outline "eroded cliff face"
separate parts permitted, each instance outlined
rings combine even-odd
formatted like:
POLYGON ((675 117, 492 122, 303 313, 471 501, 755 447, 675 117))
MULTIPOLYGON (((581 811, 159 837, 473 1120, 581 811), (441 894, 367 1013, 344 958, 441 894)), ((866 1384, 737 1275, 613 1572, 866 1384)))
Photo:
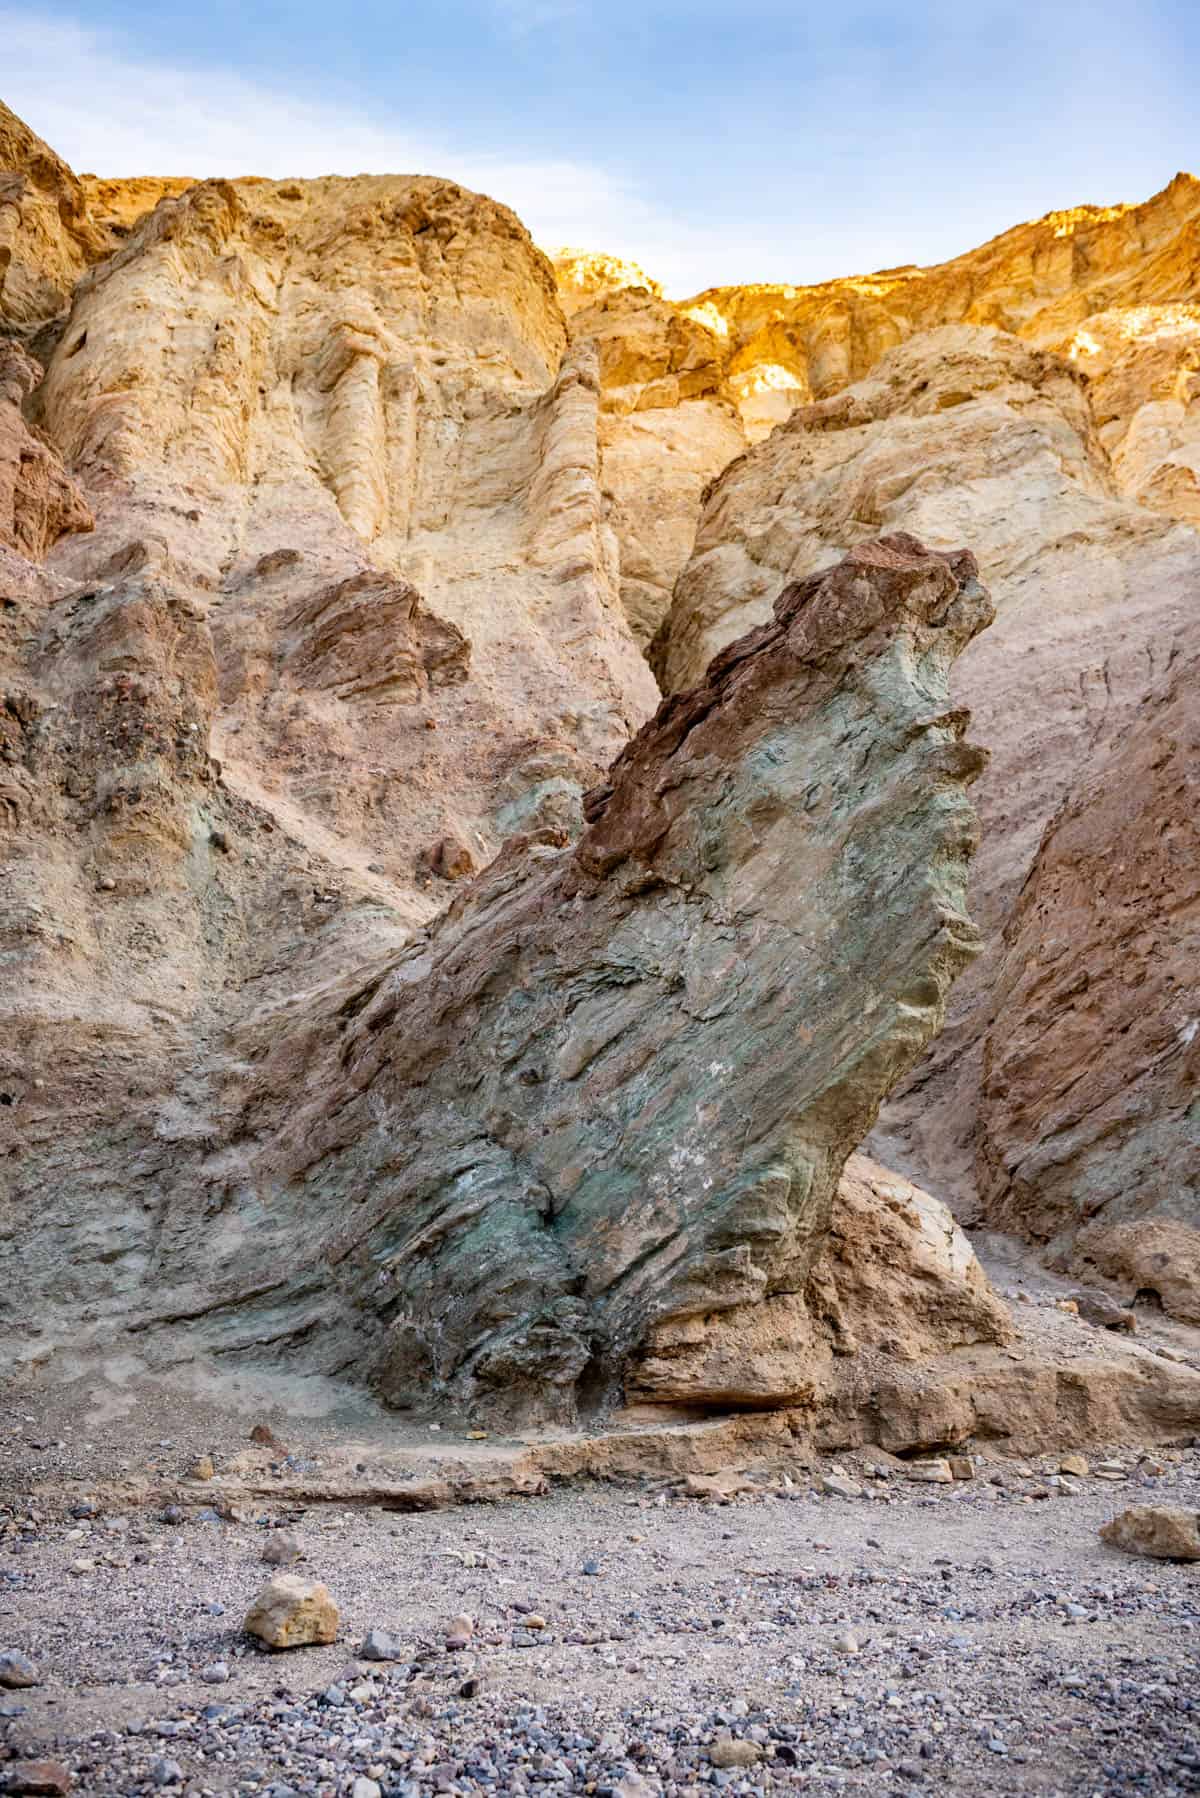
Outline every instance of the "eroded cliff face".
POLYGON ((595 362, 585 349, 570 356, 548 266, 506 209, 435 180, 366 179, 307 183, 208 183, 161 202, 116 254, 82 279, 39 395, 38 416, 83 483, 96 515, 95 532, 55 557, 55 572, 82 585, 133 537, 146 540, 176 585, 194 596, 212 634, 222 699, 214 729, 227 783, 357 875, 376 875, 378 896, 417 916, 430 857, 450 838, 467 866, 482 864, 511 830, 578 810, 579 797, 653 705, 656 690, 621 615, 613 541, 602 514, 597 471, 595 362), (403 623, 416 606, 421 648, 403 623))
MULTIPOLYGON (((962 678, 1000 752, 982 790, 990 834, 978 888, 984 923, 998 929, 1049 818, 1119 729, 1194 592, 1192 315, 1171 290, 1193 268, 1186 183, 1145 209, 1043 222, 975 254, 974 275, 881 277, 891 321, 849 331, 863 345, 926 323, 991 305, 1031 335, 1061 325, 1066 359, 965 326, 915 339, 843 394, 827 290, 764 322, 748 298, 672 305, 638 269, 577 255, 554 271, 505 207, 436 179, 80 181, 9 114, 0 126, 0 534, 0 1092, 9 1139, 0 1167, 9 1345, 25 1361, 52 1363, 130 1339, 146 1366, 242 1361, 366 1380, 392 1404, 455 1403, 511 1418, 570 1420, 610 1403, 798 1406, 878 1429, 877 1370, 1004 1337, 1005 1314, 939 1202, 884 1169, 842 1165, 940 1023, 950 983, 978 947, 962 905, 974 827, 963 789, 981 766, 947 691, 949 664, 990 612, 961 541, 976 540, 1002 605, 998 649, 969 651, 962 678), (829 394, 744 456, 797 392, 829 394), (655 664, 680 690, 663 706, 640 646, 656 635, 655 664)), ((985 962, 926 1090, 891 1106, 890 1141, 946 1195, 968 1164, 991 977, 985 962)), ((1019 1129, 998 1108, 994 1166, 1020 1167, 1019 1129)), ((843 311, 880 298, 841 283, 843 311)))
POLYGON ((703 487, 744 445, 757 443, 799 406, 832 396, 868 375, 888 352, 916 335, 954 324, 991 326, 1067 355, 1097 380, 1096 413, 1122 492, 1195 523, 1194 299, 1200 290, 1200 182, 1184 174, 1141 206, 1081 207, 1025 224, 940 266, 888 270, 812 286, 758 285, 712 289, 683 302, 668 301, 640 269, 612 257, 563 251, 555 264, 575 338, 601 344, 603 366, 621 369, 605 396, 604 476, 622 549, 623 594, 640 637, 651 634, 663 617, 698 521, 703 487))
MULTIPOLYGON (((72 661, 81 674, 108 639, 120 654, 116 671, 34 725, 16 751, 36 793, 60 770, 78 794, 104 912, 141 911, 142 944, 95 997, 90 1032, 64 1001, 84 971, 42 937, 41 1014, 28 1007, 9 1067, 21 1137, 7 1198, 23 1224, 7 1245, 19 1326, 46 1352, 132 1328, 150 1361, 239 1353, 368 1380, 393 1405, 451 1402, 512 1418, 567 1420, 653 1383, 638 1367, 670 1350, 674 1401, 712 1397, 711 1359, 760 1302, 803 1291, 826 1244, 840 1170, 886 1091, 937 1028, 949 984, 978 946, 962 902, 975 822, 963 790, 982 764, 945 697, 950 661, 991 614, 969 555, 938 556, 902 536, 864 546, 831 573, 785 591, 772 622, 718 658, 701 687, 664 705, 589 797, 586 834, 513 843, 425 934, 370 973, 371 929, 337 891, 314 893, 313 958, 298 988, 296 934, 265 969, 252 920, 283 880, 290 844, 248 847, 266 820, 223 794, 204 745, 217 671, 199 619, 146 577, 90 600, 72 661), (234 1018, 204 992, 217 969, 244 971, 234 1018), (88 1099, 72 1119, 64 1116, 64 1076, 88 1099), (687 1320, 688 1354, 662 1331, 687 1320), (168 934, 168 956, 155 955, 151 918, 168 934), (144 1020, 155 972, 161 1015, 144 1020), (231 848, 250 866, 226 872, 231 848)), ((794 1403, 829 1349, 828 1294, 767 1385, 760 1366, 747 1396, 794 1403)), ((994 1338, 1003 1314, 969 1283, 937 1332, 942 1343, 994 1338)), ((286 924, 302 930, 303 890, 286 924)))
MULTIPOLYGON (((1090 316, 1068 342, 1066 353, 1088 379, 1088 390, 1099 438, 1106 449, 1115 482, 1125 496, 1194 525, 1200 524, 1200 306, 1176 304, 1120 308, 1090 316)), ((1194 279, 1183 291, 1196 291, 1194 279)))
MULTIPOLYGON (((140 1317, 205 1315, 212 1283, 238 1259, 250 1197, 231 1170, 202 1171, 223 1140, 217 1111, 228 1028, 257 1004, 279 1004, 352 968, 362 979, 514 832, 579 829, 582 797, 656 700, 655 685, 623 619, 597 481, 595 361, 568 348, 549 267, 505 208, 434 180, 305 183, 88 185, 98 226, 67 308, 48 280, 25 313, 10 311, 0 423, 0 666, 4 804, 0 856, 0 1081, 5 1099, 5 1265, 21 1268, 13 1341, 24 1359, 114 1338, 140 1317)), ((273 1336, 262 1315, 249 1321, 243 1347, 273 1336)))
POLYGON ((1147 692, 1128 732, 1086 772, 1051 825, 1005 928, 984 1060, 980 1118, 980 1188, 988 1217, 1043 1242, 1061 1265, 1095 1270, 1130 1292, 1152 1294, 1173 1315, 1200 1324, 1200 1015, 1193 972, 1200 949, 1200 840, 1195 796, 1200 750, 1199 662, 1181 655, 1147 692))
POLYGON ((60 538, 69 533, 93 530, 94 518, 76 483, 69 476, 58 453, 29 426, 22 411, 41 378, 41 367, 15 343, 0 340, 0 545, 29 561, 37 563, 60 538))
POLYGON ((599 439, 601 480, 618 546, 622 603, 639 644, 648 646, 669 607, 674 584, 689 555, 705 486, 745 447, 745 433, 714 333, 665 300, 654 287, 635 283, 631 274, 599 258, 597 267, 577 260, 557 264, 561 292, 574 302, 570 318, 572 340, 596 352, 600 381, 599 439))
POLYGON ((53 318, 66 311, 76 282, 87 267, 111 248, 111 241, 90 216, 83 187, 69 167, 0 100, 0 318, 28 328, 53 318))
POLYGON ((683 305, 692 315, 708 316, 725 345, 728 372, 748 401, 755 395, 772 423, 782 421, 792 405, 826 397, 865 376, 888 351, 915 334, 958 323, 997 327, 1042 348, 1064 348, 1090 315, 1190 298, 1195 294, 1200 263, 1200 180, 1183 173, 1142 205, 1081 206, 1023 224, 941 265, 886 270, 808 287, 761 285, 708 290, 683 305))

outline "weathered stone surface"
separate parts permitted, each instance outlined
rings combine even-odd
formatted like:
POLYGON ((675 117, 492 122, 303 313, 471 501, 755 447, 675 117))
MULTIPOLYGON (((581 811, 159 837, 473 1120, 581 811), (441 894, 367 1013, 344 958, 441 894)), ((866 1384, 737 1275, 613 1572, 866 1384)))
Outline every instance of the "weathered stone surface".
POLYGON ((36 1663, 27 1655, 20 1650, 8 1649, 0 1653, 0 1685, 10 1688, 22 1688, 35 1686, 40 1683, 40 1674, 36 1663))
POLYGON ((905 1477, 918 1483, 937 1484, 949 1484, 953 1482, 954 1476, 950 1462, 943 1457, 926 1460, 917 1460, 907 1463, 905 1467, 905 1477))
POLYGON ((369 1330, 361 1364, 393 1403, 436 1395, 562 1418, 617 1392, 649 1329, 801 1290, 826 1239, 837 1176, 885 1091, 935 1029, 949 983, 977 947, 960 900, 975 829, 963 789, 983 762, 944 697, 951 659, 991 614, 969 556, 934 556, 900 536, 862 547, 831 573, 785 591, 773 622, 720 657, 700 687, 665 704, 588 799, 589 830, 574 850, 516 849, 499 860, 390 971, 300 1031, 239 1034, 240 1054, 261 1069, 245 1100, 264 1126, 278 1113, 274 1142, 256 1157, 256 1181, 274 1209, 310 1192, 341 1225, 323 1249, 343 1306, 369 1330))
POLYGON ((862 378, 893 346, 916 334, 950 324, 992 325, 1041 347, 1061 348, 1094 313, 1194 298, 1200 266, 1200 180, 1181 173, 1163 190, 1141 205, 1079 206, 1022 224, 945 263, 926 268, 906 267, 834 280, 812 287, 764 284, 710 290, 685 303, 684 310, 708 312, 723 328, 731 376, 741 378, 747 396, 776 395, 771 424, 781 421, 791 405, 825 397, 862 378))
MULTIPOLYGON (((1200 1025, 1193 978, 1200 951, 1200 835, 1196 803, 1196 770, 1200 763, 1199 660, 1181 657, 1149 692, 1127 734, 1090 769, 1052 823, 1007 925, 983 1067, 979 1176, 988 1215, 1045 1243, 1064 1266, 1090 1266, 1122 1286, 1126 1300, 1146 1291, 1177 1317, 1200 1324, 1200 1110, 1194 1102, 1200 1070, 1200 1025)), ((1133 1319, 1110 1302, 1110 1327, 1129 1327, 1133 1319)))
POLYGON ((623 284, 604 291, 572 314, 572 340, 593 346, 598 357, 601 397, 599 432, 602 484, 611 499, 610 521, 618 542, 622 604, 639 643, 649 643, 669 607, 674 582, 689 556, 704 488, 745 446, 745 435, 724 371, 722 342, 713 331, 647 287, 623 284))
MULTIPOLYGON (((617 411, 603 415, 604 467, 622 553, 622 594, 640 636, 661 616, 700 516, 704 465, 714 474, 742 447, 728 448, 731 416, 746 442, 757 443, 797 407, 828 398, 868 375, 888 352, 915 335, 958 324, 998 327, 1039 347, 1062 351, 1097 382, 1096 414, 1123 493, 1196 523, 1195 297, 1200 287, 1200 181, 1183 174, 1142 206, 1087 206, 1047 214, 940 265, 841 278, 818 285, 754 284, 709 290, 689 300, 670 302, 643 271, 616 258, 565 251, 555 260, 561 298, 576 333, 597 335, 617 411), (675 373, 667 345, 691 345, 675 373)), ((923 535, 919 519, 897 521, 923 535)))
POLYGON ((758 1744, 746 1739, 733 1737, 730 1732, 724 1731, 709 1744, 707 1752, 710 1763, 720 1769, 748 1768, 756 1765, 763 1757, 763 1750, 758 1744))
MULTIPOLYGON (((1193 539, 1163 514, 1189 515, 1190 336, 1171 310, 1194 269, 1194 186, 1180 182, 1148 207, 1054 216, 939 271, 670 305, 640 271, 576 257, 556 294, 551 268, 503 206, 429 178, 216 182, 76 179, 20 122, 1 115, 0 303, 13 336, 0 424, 0 1086, 12 1152, 0 1159, 3 1344, 16 1363, 71 1368, 118 1335, 156 1375, 184 1361, 370 1379, 392 1400, 457 1400, 525 1415, 599 1414, 606 1402, 792 1405, 832 1445, 882 1436, 906 1451, 984 1430, 1042 1441, 1068 1412, 1081 1441, 1149 1415, 1180 1428, 1191 1399, 1157 1391, 1164 1367, 1123 1361, 1108 1393, 1071 1406, 1069 1352, 1052 1373, 986 1358, 1011 1327, 951 1220, 927 1194, 845 1154, 937 1021, 947 984, 974 944, 960 909, 971 757, 943 666, 984 610, 960 564, 894 545, 770 609, 787 585, 906 520, 949 548, 976 535, 1013 617, 1034 618, 1087 570, 1063 663, 1097 652, 1077 720, 1074 679, 976 688, 986 734, 1011 751, 1008 705, 1022 712, 1013 801, 986 801, 996 842, 1029 841, 1077 777, 1077 744, 1103 754, 1125 706, 1124 651, 1139 657, 1173 578, 1190 605, 1193 539), (767 515, 726 513, 724 629, 679 697, 603 776, 658 698, 621 606, 648 635, 686 555, 705 483, 792 404, 810 397, 817 518, 797 491, 767 515), (903 353, 865 397, 835 391, 911 330, 962 317, 993 319, 1066 350, 1075 366, 971 333, 903 353), (1154 358, 1130 361, 1125 330, 1152 303, 1154 358), (707 655, 750 621, 768 627, 706 674, 707 655), (818 554, 779 561, 797 527, 818 554)), ((904 1119, 908 1161, 954 1107, 932 1088, 904 1119)), ((1025 870, 1017 857, 983 866, 984 922, 1025 870)))
POLYGON ((0 1771, 0 1790, 28 1798, 60 1798, 74 1789, 75 1781, 72 1772, 60 1761, 45 1759, 33 1760, 19 1759, 10 1763, 0 1771))
POLYGON ((336 1640, 339 1621, 338 1608, 325 1584, 298 1575, 277 1574, 261 1589, 247 1613, 243 1623, 243 1630, 273 1650, 331 1643, 336 1640))
POLYGON ((432 178, 362 178, 301 183, 207 182, 162 199, 111 258, 84 275, 38 396, 39 418, 84 483, 97 515, 94 538, 55 559, 55 571, 85 589, 133 537, 161 544, 170 583, 197 606, 212 637, 221 686, 214 745, 226 783, 316 853, 359 873, 373 862, 385 871, 377 895, 414 920, 433 909, 418 880, 419 850, 451 833, 491 855, 506 837, 541 824, 541 807, 579 798, 656 703, 656 688, 622 616, 614 546, 599 485, 597 356, 586 344, 570 352, 549 266, 510 211, 432 178))
POLYGON ((1186 1561, 1200 1561, 1200 1514, 1186 1510, 1151 1506, 1133 1506, 1101 1527, 1100 1536, 1106 1543, 1127 1553, 1153 1558, 1186 1561))
POLYGON ((627 259, 579 247, 563 246, 551 252, 558 294, 568 318, 608 294, 629 288, 641 289, 654 298, 662 299, 662 288, 637 263, 627 259))
POLYGON ((0 106, 0 318, 29 328, 66 312, 74 285, 88 264, 107 252, 112 242, 91 218, 83 188, 69 167, 1 101, 0 106))
POLYGON ((422 850, 452 840, 481 866, 509 836, 579 828, 583 796, 657 700, 653 681, 624 621, 598 478, 598 379, 592 351, 570 353, 549 267, 506 209, 437 180, 218 184, 135 195, 119 251, 81 279, 42 388, 28 401, 87 491, 97 528, 52 543, 52 510, 0 551, 0 1081, 11 1152, 0 1167, 5 1336, 19 1356, 73 1354, 140 1315, 159 1365, 176 1361, 175 1334, 286 1358, 287 1322, 269 1294, 291 1259, 285 1220, 261 1214, 228 1136, 242 1074, 225 1059, 227 1027, 315 985, 366 979, 444 899, 422 870, 422 850), (250 1301, 240 1276, 246 1204, 255 1220, 250 1261, 269 1237, 276 1269, 250 1301), (229 1287, 250 1309, 211 1312, 212 1293, 229 1287))
POLYGON ((911 1091, 894 1096, 873 1146, 886 1163, 902 1166, 968 1217, 973 1216, 981 1057, 1000 957, 1000 936, 1054 814, 1131 723, 1192 619, 1200 568, 1200 536, 1187 526, 1117 496, 1089 408, 1087 384, 1075 364, 991 330, 956 325, 912 339, 882 359, 870 377, 844 392, 804 408, 727 471, 711 490, 692 557, 652 658, 668 690, 689 680, 728 636, 753 627, 786 581, 804 576, 879 529, 909 528, 934 545, 972 542, 997 605, 997 623, 963 658, 953 682, 993 753, 977 792, 984 837, 971 882, 973 898, 989 947, 956 994, 948 1023, 911 1091))
POLYGON ((305 1558, 305 1551, 295 1537, 285 1532, 275 1530, 268 1538, 263 1548, 261 1558, 267 1565, 282 1566, 289 1566, 305 1558))
POLYGON ((966 1346, 1009 1341, 1011 1324, 966 1239, 944 1205, 861 1155, 852 1155, 834 1193, 827 1234, 804 1290, 773 1295, 753 1305, 661 1325, 647 1339, 646 1351, 627 1380, 627 1394, 640 1400, 739 1405, 797 1404, 819 1412, 842 1391, 841 1368, 859 1353, 914 1366, 966 1346))
POLYGON ((1200 307, 1192 304, 1123 306, 1088 317, 1064 348, 1086 377, 1099 436, 1111 460, 1113 473, 1123 495, 1194 525, 1200 524, 1200 307))
POLYGON ((92 530, 93 519, 91 511, 52 448, 28 428, 21 410, 40 379, 40 369, 17 344, 0 342, 0 544, 29 560, 38 561, 63 534, 92 530))

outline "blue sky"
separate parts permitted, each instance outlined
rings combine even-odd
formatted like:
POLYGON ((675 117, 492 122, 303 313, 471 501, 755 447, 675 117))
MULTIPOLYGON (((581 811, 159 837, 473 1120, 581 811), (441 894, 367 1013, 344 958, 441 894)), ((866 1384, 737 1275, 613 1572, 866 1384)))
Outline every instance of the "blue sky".
POLYGON ((77 168, 103 173, 268 174, 427 172, 454 177, 513 205, 547 248, 566 242, 634 257, 678 296, 724 281, 809 281, 911 261, 937 261, 1056 206, 1144 198, 1200 159, 1200 10, 1193 0, 1141 0, 1138 8, 1105 0, 959 0, 808 5, 802 0, 670 0, 441 0, 441 4, 370 3, 123 0, 42 10, 0 4, 0 95, 77 168))

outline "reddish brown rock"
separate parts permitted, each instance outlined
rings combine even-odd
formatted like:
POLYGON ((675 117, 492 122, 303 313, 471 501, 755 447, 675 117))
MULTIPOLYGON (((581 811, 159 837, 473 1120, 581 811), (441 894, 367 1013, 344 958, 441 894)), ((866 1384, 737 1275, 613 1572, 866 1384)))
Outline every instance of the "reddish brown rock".
POLYGON ((0 1771, 0 1789, 7 1793, 20 1794, 25 1798, 60 1798, 74 1789, 74 1776, 62 1762, 44 1759, 40 1760, 17 1760, 0 1771))
MULTIPOLYGON (((431 688, 460 685, 469 677, 470 643, 455 626, 431 614, 412 585, 369 570, 316 593, 286 618, 281 652, 284 668, 298 686, 332 690, 340 699, 380 703, 413 703, 431 688)), ((258 563, 259 572, 269 574, 291 565, 267 556, 258 563)))
POLYGON ((468 846, 459 837, 447 835, 425 852, 421 860, 422 864, 431 873, 444 880, 455 881, 463 879, 477 871, 477 864, 468 846))
POLYGON ((979 1177, 990 1216, 1043 1242, 1064 1265, 1094 1269, 1120 1284, 1127 1300, 1144 1291, 1177 1317, 1200 1323, 1200 1018, 1193 977, 1200 954, 1200 830, 1196 802, 1196 771, 1200 763, 1199 661, 1174 657, 1166 647, 1170 673, 1148 691, 1139 716, 1122 740, 1092 768, 1051 825, 1009 921, 983 1070, 979 1177))

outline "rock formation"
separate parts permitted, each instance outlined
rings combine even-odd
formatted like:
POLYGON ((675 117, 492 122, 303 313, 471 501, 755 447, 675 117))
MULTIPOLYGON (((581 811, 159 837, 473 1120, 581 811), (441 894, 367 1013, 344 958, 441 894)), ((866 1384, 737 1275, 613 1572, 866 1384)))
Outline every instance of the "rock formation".
POLYGON ((1066 1265, 1089 1265, 1134 1295, 1150 1295, 1172 1314, 1200 1325, 1200 1015, 1193 974, 1200 951, 1200 841, 1194 784, 1200 760, 1199 660, 1177 660, 1159 685, 1150 689, 1129 732, 1083 776, 1051 826, 1007 923, 984 1059, 980 1136, 980 1192, 987 1217, 1048 1244, 1050 1254, 1066 1265))
POLYGON ((0 340, 0 544, 28 561, 41 561, 48 549, 67 533, 92 530, 94 519, 76 484, 69 478, 57 453, 28 427, 21 409, 40 380, 40 368, 17 344, 0 340))
POLYGON ((54 571, 82 586, 137 538, 200 609, 213 636, 221 696, 216 745, 227 783, 360 877, 377 864, 380 895, 417 916, 425 850, 452 833, 484 861, 512 831, 579 813, 579 798, 654 704, 654 685, 621 617, 611 536, 602 515, 597 473, 595 365, 585 349, 570 357, 549 271, 510 212, 439 181, 366 178, 312 183, 208 183, 162 201, 114 255, 83 278, 39 396, 38 416, 83 481, 96 513, 95 533, 56 560, 54 571), (396 634, 420 595, 419 651, 396 634), (414 682, 412 656, 430 663, 414 682))
POLYGON ((1200 306, 1178 305, 1124 307, 1090 316, 1067 345, 1067 353, 1086 376, 1098 437, 1108 452, 1114 478, 1123 495, 1194 525, 1200 524, 1200 306))
POLYGON ((802 1289, 765 1295, 759 1302, 708 1315, 685 1316, 656 1326, 627 1384, 627 1396, 634 1401, 716 1407, 793 1405, 801 1416, 815 1411, 828 1429, 848 1426, 856 1408, 840 1372, 851 1359, 869 1359, 893 1375, 898 1364, 916 1366, 970 1345, 1007 1342, 1012 1332, 1008 1312, 993 1292, 965 1236, 941 1202, 861 1155, 851 1156, 834 1192, 828 1231, 802 1289))
POLYGON ((685 310, 711 318, 723 337, 728 375, 746 398, 774 396, 773 416, 764 410, 756 424, 780 422, 794 404, 825 398, 865 376, 889 350, 916 334, 951 324, 992 325, 1043 348, 1063 348, 1093 314, 1194 299, 1200 274, 1200 180, 1181 173, 1164 190, 1141 205, 1079 206, 1021 225, 945 263, 924 268, 910 266, 839 279, 810 287, 764 284, 710 290, 685 303, 685 310))
POLYGON ((982 765, 945 700, 950 661, 991 614, 969 556, 935 557, 907 538, 866 545, 828 575, 785 591, 772 623, 717 658, 702 685, 662 707, 588 799, 589 828, 575 849, 531 847, 504 855, 394 967, 301 1031, 253 1028, 239 1036, 239 1056, 261 1068, 242 1102, 259 1121, 278 1114, 276 1141, 256 1160, 255 1183, 269 1211, 340 1220, 325 1250, 340 1311, 373 1325, 364 1356, 390 1402, 414 1405, 430 1394, 565 1419, 631 1380, 648 1329, 751 1309, 761 1300, 802 1289, 827 1231, 836 1179, 886 1090, 935 1030, 949 983, 976 947, 961 901, 975 825, 962 789, 982 765))
MULTIPOLYGON (((947 688, 950 662, 990 612, 962 542, 974 541, 1001 604, 996 640, 968 650, 959 684, 999 753, 984 784, 978 911, 996 936, 1057 813, 1004 951, 979 963, 920 1090, 891 1103, 886 1141, 940 1196, 969 1200, 982 1046, 990 1028, 981 1169, 995 1215, 1186 1311, 1187 1207, 1120 1193, 1096 1164, 1116 1132, 1145 1187, 1191 1165, 1174 1144, 1174 1067, 1137 1063, 1134 1098, 1115 1106, 1125 1047, 1159 1052, 1109 976, 1127 942, 1075 892, 1095 1000, 1084 1124, 1067 1089, 1004 1061, 1034 1026, 1075 1030, 1023 972, 1079 801, 1101 836, 1121 829, 1088 774, 1124 755, 1178 824, 1145 854, 1164 867, 1184 838, 1176 726, 1162 760, 1121 734, 1170 660, 1195 596, 1194 185, 1183 178, 1146 207, 1052 216, 946 266, 809 289, 736 289, 676 306, 636 267, 573 252, 555 270, 504 206, 430 177, 213 181, 77 177, 14 116, 0 114, 0 1237, 6 1346, 23 1367, 69 1370, 118 1341, 143 1369, 253 1365, 353 1378, 397 1405, 456 1404, 510 1418, 572 1420, 620 1401, 686 1415, 731 1406, 781 1407, 833 1443, 885 1435, 897 1447, 997 1433, 996 1345, 1011 1327, 950 1215, 918 1185, 849 1155, 940 1024, 948 986, 978 946, 962 902, 974 821, 963 790, 982 765, 947 688), (812 403, 745 455, 797 397, 812 403), (674 690, 662 707, 642 644, 674 690)), ((1193 1398, 1164 1395, 1131 1350, 1106 1418, 1183 1419, 1193 1398)), ((1045 1440, 1063 1396, 1049 1373, 1029 1401, 1025 1440, 1045 1440)), ((1146 975, 1174 1020, 1176 952, 1146 975)))
POLYGON ((67 310, 74 286, 84 269, 112 246, 90 216, 83 187, 69 167, 0 100, 0 318, 27 327, 48 321, 67 310))
POLYGON ((702 488, 744 445, 759 441, 798 406, 829 397, 867 376, 887 353, 913 336, 953 324, 991 326, 1069 356, 1098 381, 1096 413, 1120 489, 1132 497, 1196 523, 1194 366, 1195 298, 1200 289, 1200 182, 1182 174, 1142 206, 1079 207, 1024 224, 942 265, 888 270, 807 287, 780 284, 717 288, 681 302, 667 301, 640 268, 610 257, 563 251, 556 262, 560 293, 576 338, 610 345, 602 360, 630 371, 606 398, 604 472, 622 552, 622 593, 639 636, 650 635, 666 608, 698 521, 702 488), (671 348, 688 345, 677 383, 671 348))
MULTIPOLYGON (((136 1325, 145 1355, 286 1351, 290 1364, 356 1371, 396 1404, 441 1397, 523 1415, 569 1417, 632 1386, 648 1335, 688 1318, 694 1334, 805 1285, 827 1235, 838 1174, 885 1091, 937 1027, 948 984, 976 947, 961 901, 975 825, 962 789, 981 766, 944 694, 952 657, 990 615, 969 556, 941 557, 899 537, 863 547, 833 572, 784 593, 774 622, 719 658, 701 687, 663 706, 588 799, 589 827, 577 847, 515 842, 428 932, 366 981, 313 964, 306 995, 285 979, 233 1023, 213 1079, 196 1068, 205 969, 215 947, 234 968, 254 951, 228 942, 235 905, 247 923, 278 867, 226 875, 229 848, 246 857, 257 818, 212 788, 203 730, 216 676, 197 621, 144 574, 136 607, 127 586, 93 598, 73 654, 120 642, 120 667, 49 726, 36 719, 26 769, 57 747, 91 815, 92 860, 106 904, 172 923, 170 973, 194 977, 196 991, 163 998, 152 1047, 134 1036, 151 969, 163 980, 168 965, 147 946, 99 999, 89 1039, 70 1010, 25 1019, 12 1079, 22 1141, 7 1196, 25 1225, 9 1246, 24 1328, 49 1348, 136 1325), (53 1107, 64 1075, 87 1100, 71 1127, 53 1107), (128 672, 131 613, 146 638, 136 673, 128 672), (203 863, 195 848, 195 814, 205 817, 203 863), (189 926, 187 888, 206 895, 189 926)), ((43 939, 44 976, 64 997, 81 969, 43 939)), ((976 1293, 946 1323, 994 1334, 995 1309, 976 1293)))
POLYGON ((602 481, 619 550, 621 600, 639 643, 649 644, 669 606, 674 582, 689 556, 704 488, 746 445, 733 393, 725 378, 718 338, 651 288, 626 282, 606 288, 575 308, 570 322, 573 341, 594 347, 598 357, 601 399, 599 434, 602 481))
MULTIPOLYGON (((693 554, 652 654, 665 689, 688 685, 720 645, 764 617, 783 583, 805 576, 880 529, 910 529, 937 547, 971 541, 998 606, 996 626, 963 657, 955 683, 994 753, 978 792, 984 838, 972 885, 974 907, 988 942, 995 944, 1054 813, 1140 710, 1148 679, 1172 660, 1177 635, 1191 625, 1200 575, 1200 536, 1172 519, 1119 497, 1090 411, 1087 382, 1073 363, 994 330, 959 326, 924 334, 887 354, 869 378, 827 400, 796 409, 789 421, 727 470, 710 491, 693 554)), ((945 1030, 911 1090, 890 1105, 878 1151, 972 1216, 981 1043, 990 1019, 997 955, 992 946, 960 988, 945 1030)))

